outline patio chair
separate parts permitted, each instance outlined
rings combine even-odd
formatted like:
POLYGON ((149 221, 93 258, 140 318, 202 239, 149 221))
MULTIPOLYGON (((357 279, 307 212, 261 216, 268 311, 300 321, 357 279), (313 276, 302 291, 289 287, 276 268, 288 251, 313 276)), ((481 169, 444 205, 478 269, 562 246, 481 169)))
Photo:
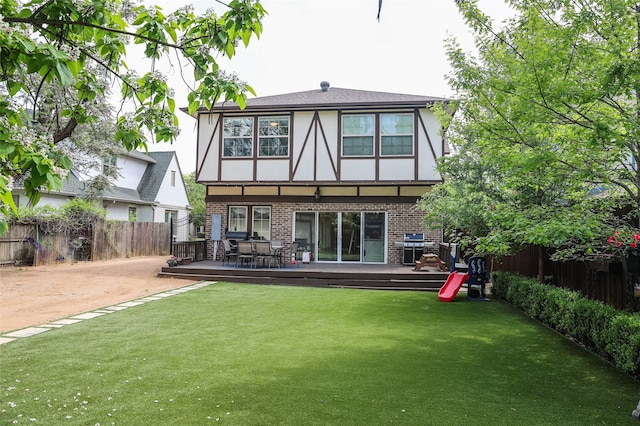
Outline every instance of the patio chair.
POLYGON ((231 244, 231 242, 227 239, 223 240, 222 239, 224 253, 222 261, 223 266, 225 263, 229 264, 231 258, 235 258, 236 262, 235 262, 237 265, 237 259, 238 253, 234 249, 231 244))
POLYGON ((278 266, 285 266, 284 251, 285 253, 286 247, 284 243, 283 240, 271 240, 271 247, 275 257, 278 263, 278 266))
POLYGON ((294 241, 287 249, 285 252, 285 256, 284 257, 283 262, 295 264, 299 268, 299 264, 297 259, 296 259, 299 242, 298 241, 294 241), (295 260, 295 263, 293 263, 293 260, 295 260))
POLYGON ((279 266, 276 254, 272 249, 271 242, 267 241, 255 241, 255 265, 261 260, 263 265, 267 264, 270 269, 273 261, 279 266))
POLYGON ((239 266, 241 264, 248 263, 250 267, 255 265, 255 253, 252 241, 238 241, 237 246, 236 266, 239 266))
POLYGON ((485 288, 486 284, 490 279, 490 273, 487 267, 487 263, 485 257, 474 256, 469 259, 468 264, 467 296, 468 301, 469 300, 489 301, 485 294, 485 288))

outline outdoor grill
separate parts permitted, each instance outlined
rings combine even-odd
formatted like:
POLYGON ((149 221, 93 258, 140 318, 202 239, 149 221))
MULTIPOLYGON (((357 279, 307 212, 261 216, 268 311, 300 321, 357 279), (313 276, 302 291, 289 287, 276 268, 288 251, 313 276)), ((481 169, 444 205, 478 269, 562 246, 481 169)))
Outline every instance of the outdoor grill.
POLYGON ((425 244, 424 237, 424 233, 405 233, 404 236, 402 245, 403 249, 403 264, 415 266, 415 262, 420 259, 420 258, 424 252, 425 244))

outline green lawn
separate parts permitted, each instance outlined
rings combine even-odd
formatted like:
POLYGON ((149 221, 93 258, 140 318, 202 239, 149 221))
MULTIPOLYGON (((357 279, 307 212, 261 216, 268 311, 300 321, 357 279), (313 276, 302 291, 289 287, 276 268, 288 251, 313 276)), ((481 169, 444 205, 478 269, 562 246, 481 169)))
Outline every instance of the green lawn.
POLYGON ((640 384, 555 333, 535 323, 502 302, 467 302, 462 295, 453 303, 439 303, 436 293, 375 291, 227 284, 217 284, 48 332, 0 346, 0 424, 85 425, 434 425, 639 425, 630 415, 640 397, 640 384))

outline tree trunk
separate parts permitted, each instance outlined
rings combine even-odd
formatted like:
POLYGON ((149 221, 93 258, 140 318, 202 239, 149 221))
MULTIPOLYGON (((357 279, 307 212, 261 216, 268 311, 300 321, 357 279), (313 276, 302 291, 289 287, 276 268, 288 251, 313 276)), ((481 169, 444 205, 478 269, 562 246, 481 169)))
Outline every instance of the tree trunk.
POLYGON ((544 249, 542 246, 538 246, 538 257, 537 255, 538 261, 538 274, 537 278, 539 282, 544 282, 544 249))

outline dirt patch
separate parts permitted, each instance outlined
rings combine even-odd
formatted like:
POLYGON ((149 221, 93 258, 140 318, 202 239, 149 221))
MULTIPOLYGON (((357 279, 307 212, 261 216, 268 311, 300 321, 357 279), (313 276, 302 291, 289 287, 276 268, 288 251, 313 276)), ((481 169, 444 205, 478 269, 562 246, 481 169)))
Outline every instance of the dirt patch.
POLYGON ((184 286, 196 281, 168 278, 157 278, 157 274, 166 263, 167 256, 154 256, 91 262, 65 263, 34 267, 0 267, 0 333, 30 326, 36 326, 68 316, 93 310, 175 288, 184 286))

